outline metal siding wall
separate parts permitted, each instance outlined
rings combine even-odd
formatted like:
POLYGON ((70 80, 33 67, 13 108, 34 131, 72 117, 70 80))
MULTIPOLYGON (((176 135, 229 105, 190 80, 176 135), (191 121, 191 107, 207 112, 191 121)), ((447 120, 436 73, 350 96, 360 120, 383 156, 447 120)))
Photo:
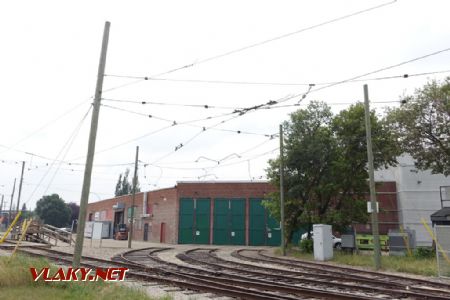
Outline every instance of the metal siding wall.
POLYGON ((246 200, 242 198, 235 198, 231 199, 227 198, 216 198, 214 201, 214 220, 213 243, 217 245, 245 245, 246 223, 246 200))
POLYGON ((254 198, 250 200, 250 240, 249 244, 256 246, 266 245, 273 246, 279 246, 281 243, 281 235, 280 226, 279 222, 274 219, 262 205, 262 199, 254 198))
POLYGON ((230 216, 231 220, 230 225, 230 229, 231 245, 245 245, 245 199, 230 199, 230 204, 231 202, 230 209, 231 214, 230 216))
POLYGON ((228 199, 218 198, 214 200, 214 221, 213 240, 213 244, 220 245, 226 245, 230 243, 230 239, 228 230, 229 224, 229 203, 228 199))
POLYGON ((193 229, 194 223, 194 202, 192 198, 181 198, 179 204, 180 202, 179 221, 179 233, 178 244, 190 244, 194 242, 193 233, 194 227, 193 229))
POLYGON ((209 244, 210 228, 210 202, 211 202, 209 198, 205 199, 199 199, 193 200, 196 202, 194 216, 195 223, 194 230, 194 238, 195 244, 209 244))
POLYGON ((250 199, 250 208, 249 219, 250 223, 249 228, 249 245, 255 246, 259 246, 266 245, 266 227, 265 212, 264 208, 261 204, 262 199, 250 199))

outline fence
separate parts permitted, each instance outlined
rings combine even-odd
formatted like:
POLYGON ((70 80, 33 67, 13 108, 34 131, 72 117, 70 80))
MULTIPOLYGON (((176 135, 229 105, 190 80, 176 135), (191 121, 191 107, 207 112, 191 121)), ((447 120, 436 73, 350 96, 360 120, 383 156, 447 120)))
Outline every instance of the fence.
POLYGON ((442 277, 450 278, 450 225, 435 225, 435 234, 437 242, 436 245, 436 252, 438 271, 439 276, 442 277))

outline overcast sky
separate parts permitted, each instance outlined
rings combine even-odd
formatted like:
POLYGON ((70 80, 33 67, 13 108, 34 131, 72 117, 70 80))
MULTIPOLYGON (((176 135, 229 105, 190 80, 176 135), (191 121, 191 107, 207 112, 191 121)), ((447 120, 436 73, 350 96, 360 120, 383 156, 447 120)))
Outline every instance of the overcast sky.
MULTIPOLYGON (((0 8, 0 106, 0 194, 4 194, 8 210, 14 181, 17 177, 16 200, 22 160, 26 162, 21 201, 33 208, 37 200, 44 195, 57 193, 67 202, 79 203, 91 115, 89 111, 94 93, 104 22, 111 21, 111 27, 102 104, 100 116, 90 198, 91 202, 112 197, 119 174, 129 167, 132 174, 136 146, 140 147, 139 178, 142 190, 151 190, 175 185, 176 181, 196 180, 264 180, 267 160, 277 155, 278 138, 269 138, 297 107, 290 107, 255 111, 232 119, 234 108, 243 108, 308 92, 308 82, 317 84, 303 101, 321 100, 330 104, 335 112, 348 107, 336 103, 352 103, 363 100, 363 83, 368 83, 371 102, 395 101, 432 79, 442 80, 449 72, 384 80, 370 80, 345 83, 315 91, 324 83, 341 81, 445 49, 450 47, 449 1, 441 0, 419 1, 401 0, 367 12, 221 57, 219 55, 379 5, 390 1, 226 1, 33 1, 5 1, 0 8), (208 105, 209 109, 197 107, 132 103, 141 101, 188 105, 208 105), (184 66, 190 66, 167 74, 159 75, 184 66)), ((364 79, 450 70, 450 50, 433 56, 368 76, 364 79)), ((296 104, 302 97, 296 96, 283 104, 296 104)), ((393 103, 373 105, 381 114, 383 105, 398 105, 393 103)))

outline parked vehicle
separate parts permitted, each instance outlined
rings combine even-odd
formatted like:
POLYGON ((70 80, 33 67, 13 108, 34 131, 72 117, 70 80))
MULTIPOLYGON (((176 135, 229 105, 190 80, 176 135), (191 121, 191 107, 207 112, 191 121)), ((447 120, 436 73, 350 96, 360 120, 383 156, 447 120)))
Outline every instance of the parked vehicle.
POLYGON ((128 238, 128 229, 126 225, 127 224, 118 224, 117 227, 117 229, 115 233, 114 238, 117 240, 127 240, 128 238))
POLYGON ((63 227, 58 229, 60 229, 60 230, 70 233, 71 231, 71 227, 63 227))
MULTIPOLYGON (((333 234, 332 237, 332 244, 334 249, 340 250, 342 246, 342 242, 341 238, 335 237, 333 234)), ((301 240, 307 239, 307 233, 303 233, 301 237, 301 240)), ((311 238, 313 238, 313 233, 312 231, 310 232, 311 238)))

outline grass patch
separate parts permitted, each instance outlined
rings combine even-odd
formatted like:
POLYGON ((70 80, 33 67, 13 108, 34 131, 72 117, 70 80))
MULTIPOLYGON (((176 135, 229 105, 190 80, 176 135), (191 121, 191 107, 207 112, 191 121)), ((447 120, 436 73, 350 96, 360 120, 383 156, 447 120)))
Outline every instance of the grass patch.
POLYGON ((49 267, 54 272, 58 267, 49 263, 45 258, 33 258, 21 255, 17 255, 11 261, 9 257, 0 257, 0 299, 44 299, 79 299, 94 300, 127 299, 136 300, 140 299, 149 300, 169 300, 173 298, 169 295, 161 298, 156 298, 150 297, 142 290, 131 288, 115 283, 109 283, 101 281, 93 282, 45 282, 41 280, 34 282, 31 275, 29 268, 32 267, 39 269, 45 267, 49 267))
MULTIPOLYGON (((437 271, 436 258, 421 258, 401 256, 381 256, 381 262, 382 266, 381 270, 407 273, 428 276, 437 276, 437 271)), ((347 254, 335 250, 333 259, 330 261, 340 264, 355 266, 366 267, 372 269, 374 268, 374 261, 372 255, 356 254, 347 254)), ((287 255, 306 260, 314 260, 314 255, 312 254, 300 252, 299 250, 290 248, 287 255)), ((275 252, 277 255, 281 255, 281 252, 278 248, 275 252)))

